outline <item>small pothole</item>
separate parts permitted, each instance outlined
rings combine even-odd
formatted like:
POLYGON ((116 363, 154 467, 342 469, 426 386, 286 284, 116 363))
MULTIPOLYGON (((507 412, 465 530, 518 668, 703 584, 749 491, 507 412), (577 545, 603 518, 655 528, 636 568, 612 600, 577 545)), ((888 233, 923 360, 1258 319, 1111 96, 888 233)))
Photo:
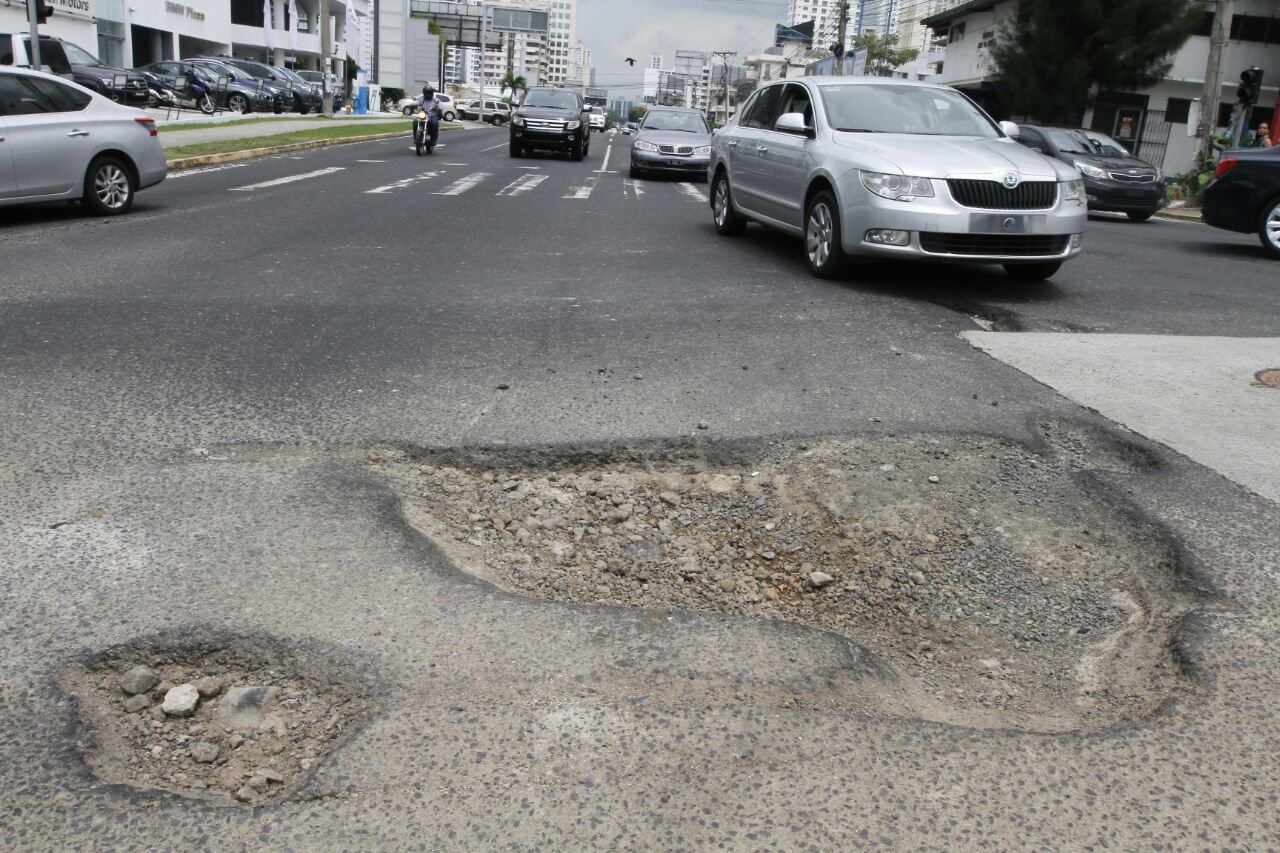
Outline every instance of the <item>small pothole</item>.
POLYGON ((100 780, 137 789, 161 790, 220 803, 257 805, 283 798, 323 761, 366 717, 374 703, 375 686, 367 666, 335 663, 345 657, 339 650, 310 648, 268 638, 220 635, 199 637, 193 633, 149 638, 109 649, 63 671, 60 686, 74 698, 82 734, 79 747, 87 764, 100 780))
MULTIPOLYGON (((807 624, 843 634, 890 663, 920 717, 980 727, 1057 731, 1095 729, 1144 717, 1189 687, 1177 651, 1178 626, 1200 597, 1181 577, 1181 551, 1169 536, 1079 478, 1085 437, 1066 442, 1074 452, 1042 454, 997 438, 952 435, 779 442, 717 452, 715 459, 679 448, 617 451, 578 449, 561 454, 512 451, 437 452, 414 457, 376 450, 369 458, 402 496, 406 517, 445 549, 459 566, 504 588, 555 601, 725 612, 807 624)), ((1117 451, 1104 461, 1121 471, 1144 467, 1140 455, 1117 451)))

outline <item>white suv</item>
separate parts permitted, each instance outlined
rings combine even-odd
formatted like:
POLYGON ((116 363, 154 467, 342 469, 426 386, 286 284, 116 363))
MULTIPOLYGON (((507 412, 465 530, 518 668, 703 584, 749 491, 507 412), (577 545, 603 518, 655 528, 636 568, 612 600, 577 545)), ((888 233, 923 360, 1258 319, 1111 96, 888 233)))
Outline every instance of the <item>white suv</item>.
POLYGON ((604 132, 606 130, 607 120, 606 114, 602 108, 597 106, 592 106, 589 118, 589 125, 592 131, 604 132))

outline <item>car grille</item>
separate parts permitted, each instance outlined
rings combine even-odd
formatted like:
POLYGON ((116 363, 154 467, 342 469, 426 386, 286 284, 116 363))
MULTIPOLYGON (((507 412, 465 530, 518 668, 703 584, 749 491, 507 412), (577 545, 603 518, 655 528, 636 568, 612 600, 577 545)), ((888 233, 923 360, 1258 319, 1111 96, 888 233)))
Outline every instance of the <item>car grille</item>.
POLYGON ((689 156, 693 155, 693 147, 686 145, 660 145, 659 150, 662 154, 689 156))
POLYGON ((565 122, 560 120, 535 119, 525 118, 525 124, 528 129, 542 130, 546 130, 559 132, 565 130, 565 122))
POLYGON ((1013 189, 1009 189, 1000 182, 984 180, 970 180, 952 179, 947 182, 953 198, 964 207, 991 210, 1035 210, 1052 208, 1056 202, 1058 185, 1053 181, 1026 182, 1013 189))
POLYGON ((1015 256, 1019 257, 1056 256, 1065 253, 1070 239, 1069 235, 1005 235, 949 234, 920 232, 920 245, 926 253, 942 255, 985 256, 1015 256))
POLYGON ((1132 175, 1124 173, 1113 172, 1108 174, 1111 179, 1119 182, 1145 184, 1154 183, 1156 180, 1156 174, 1132 175))

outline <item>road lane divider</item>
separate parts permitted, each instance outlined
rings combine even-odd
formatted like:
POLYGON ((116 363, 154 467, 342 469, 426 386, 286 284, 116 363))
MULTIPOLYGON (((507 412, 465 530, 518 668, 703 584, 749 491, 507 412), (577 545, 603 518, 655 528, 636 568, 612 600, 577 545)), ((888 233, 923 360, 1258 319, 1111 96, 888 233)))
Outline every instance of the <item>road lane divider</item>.
POLYGON ((478 172, 460 179, 442 191, 433 193, 434 195, 451 196, 458 196, 472 189, 491 176, 490 173, 482 172, 478 172))
POLYGON ((703 204, 708 203, 708 198, 696 187, 692 183, 682 182, 676 185, 680 191, 691 200, 703 204))
POLYGON ((345 167, 329 167, 310 172, 266 181, 240 187, 232 188, 231 191, 250 191, 284 185, 295 182, 324 176, 345 170, 345 167))

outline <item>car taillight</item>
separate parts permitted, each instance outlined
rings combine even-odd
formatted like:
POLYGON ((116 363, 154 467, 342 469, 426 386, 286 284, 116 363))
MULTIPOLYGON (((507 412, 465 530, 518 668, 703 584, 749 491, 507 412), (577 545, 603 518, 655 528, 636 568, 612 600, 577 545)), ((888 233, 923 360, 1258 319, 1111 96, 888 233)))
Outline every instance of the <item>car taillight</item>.
POLYGON ((1236 158, 1231 158, 1227 157, 1219 161, 1215 171, 1215 178, 1220 178, 1227 172, 1238 164, 1239 160, 1236 158))
POLYGON ((148 117, 144 118, 140 117, 135 119, 135 121, 148 132, 150 136, 154 137, 158 135, 158 133, 155 120, 148 117))

